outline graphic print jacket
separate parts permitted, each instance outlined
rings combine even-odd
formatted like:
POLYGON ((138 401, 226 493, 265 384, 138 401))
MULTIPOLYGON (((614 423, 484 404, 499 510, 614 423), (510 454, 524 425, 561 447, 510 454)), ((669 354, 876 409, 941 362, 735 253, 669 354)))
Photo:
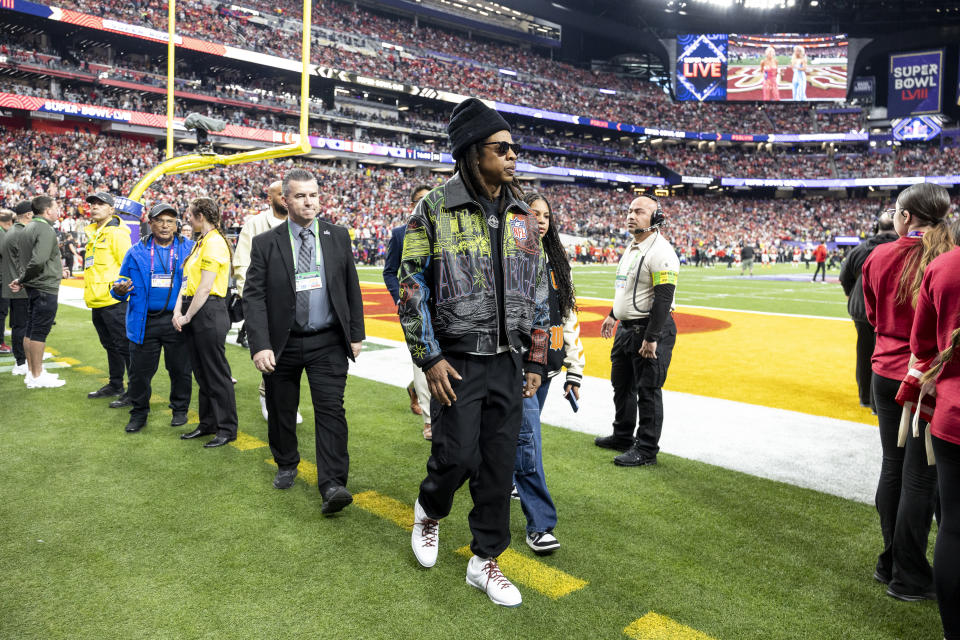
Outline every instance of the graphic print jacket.
MULTIPOLYGON (((427 369, 442 357, 443 352, 495 354, 500 344, 498 306, 488 227, 483 206, 471 199, 460 175, 456 175, 423 198, 408 221, 399 271, 400 295, 398 313, 412 357, 417 366, 427 369)), ((549 319, 547 276, 536 219, 526 206, 506 191, 507 205, 500 222, 503 226, 502 256, 505 323, 510 350, 524 355, 526 370, 543 376, 547 358, 549 319)))

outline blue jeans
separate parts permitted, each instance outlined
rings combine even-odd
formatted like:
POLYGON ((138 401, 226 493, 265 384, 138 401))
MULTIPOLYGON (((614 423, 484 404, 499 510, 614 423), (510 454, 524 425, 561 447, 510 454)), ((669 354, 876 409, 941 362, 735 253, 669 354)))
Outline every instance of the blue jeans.
POLYGON ((527 519, 527 533, 552 531, 557 521, 556 510, 546 484, 542 460, 542 445, 540 415, 545 402, 550 385, 550 380, 546 378, 534 397, 523 399, 522 421, 517 444, 515 463, 514 480, 524 513, 527 519))

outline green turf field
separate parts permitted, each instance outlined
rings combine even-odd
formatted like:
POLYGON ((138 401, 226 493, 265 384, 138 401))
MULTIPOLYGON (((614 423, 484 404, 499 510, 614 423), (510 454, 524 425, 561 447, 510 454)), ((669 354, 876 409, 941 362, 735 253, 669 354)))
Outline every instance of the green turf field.
MULTIPOLYGON (((49 345, 76 362, 60 372, 68 384, 60 390, 24 391, 21 379, 0 373, 2 398, 0 478, 3 494, 0 522, 0 639, 204 638, 626 638, 624 628, 651 611, 717 639, 836 638, 872 640, 941 637, 935 603, 904 604, 890 599, 870 576, 881 540, 873 507, 667 455, 654 468, 624 469, 611 465, 611 453, 593 446, 591 436, 544 426, 545 467, 561 519, 556 531, 563 549, 534 567, 558 570, 587 584, 556 599, 522 583, 523 606, 504 610, 464 583, 465 559, 454 551, 469 543, 467 489, 459 492, 452 515, 442 523, 439 563, 431 570, 420 569, 413 557, 407 530, 355 504, 333 519, 321 518, 318 490, 299 480, 289 492, 273 490, 268 448, 208 450, 176 437, 187 428, 170 429, 163 369, 156 379, 154 412, 147 428, 137 435, 123 433, 126 414, 84 397, 104 380, 79 368, 107 366, 86 312, 62 305, 49 345)), ((409 506, 415 498, 429 449, 400 389, 351 377, 346 388, 352 462, 349 488, 356 494, 373 491, 409 506)), ((241 432, 266 441, 256 397, 257 376, 243 350, 227 347, 236 378, 241 432)), ((521 559, 535 559, 523 543, 524 518, 514 501, 511 550, 521 559)), ((602 295, 611 278, 578 268, 578 282, 593 295, 602 295)), ((302 457, 314 461, 312 429, 300 428, 302 457)), ((680 283, 709 282, 711 273, 685 270, 680 283)), ((642 635, 660 640, 703 635, 642 635)), ((305 401, 301 408, 308 425, 314 416, 305 401)), ((761 304, 755 297, 739 295, 742 304, 761 304)), ((807 284, 812 293, 835 287, 807 284)))
MULTIPOLYGON (((839 271, 829 271, 827 284, 811 281, 814 265, 807 271, 802 264, 798 268, 791 265, 778 265, 766 268, 756 265, 753 277, 740 276, 740 269, 723 266, 711 267, 682 267, 676 295, 677 304, 741 310, 848 318, 846 310, 846 300, 841 287, 836 281, 839 271), (781 278, 796 277, 797 281, 765 279, 774 277, 781 278)), ((591 266, 574 266, 574 280, 578 295, 612 300, 615 265, 591 266)), ((377 268, 360 268, 360 281, 382 284, 381 270, 377 268)))

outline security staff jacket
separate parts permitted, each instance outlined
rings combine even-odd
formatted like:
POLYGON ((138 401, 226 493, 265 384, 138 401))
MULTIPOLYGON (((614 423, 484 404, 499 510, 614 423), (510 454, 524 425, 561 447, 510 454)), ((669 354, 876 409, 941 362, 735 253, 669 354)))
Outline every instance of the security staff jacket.
MULTIPOLYGON (((154 250, 153 262, 151 266, 151 252, 152 236, 147 236, 127 251, 119 270, 119 276, 132 280, 133 288, 124 296, 120 296, 110 289, 110 295, 118 302, 129 301, 126 313, 126 331, 128 340, 142 345, 149 311, 148 306, 154 279, 151 274, 170 274, 170 262, 161 263, 154 250)), ((173 311, 182 285, 183 265, 193 246, 194 242, 177 234, 169 246, 172 255, 168 255, 168 260, 172 261, 172 274, 169 300, 166 305, 165 311, 173 311)))
POLYGON ((118 304, 118 300, 111 295, 112 284, 118 277, 125 254, 131 247, 130 229, 114 214, 101 228, 94 224, 88 225, 85 230, 88 240, 84 257, 84 302, 89 309, 100 308, 118 304))

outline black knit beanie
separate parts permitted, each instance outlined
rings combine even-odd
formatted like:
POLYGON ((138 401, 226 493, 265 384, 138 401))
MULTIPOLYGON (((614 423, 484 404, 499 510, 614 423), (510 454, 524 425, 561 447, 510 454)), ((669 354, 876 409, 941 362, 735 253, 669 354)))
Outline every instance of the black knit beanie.
POLYGON ((468 98, 460 103, 454 108, 447 129, 452 146, 451 153, 455 160, 459 160, 468 147, 472 144, 485 139, 496 132, 505 130, 510 131, 510 126, 498 112, 485 105, 482 101, 476 98, 468 98))

